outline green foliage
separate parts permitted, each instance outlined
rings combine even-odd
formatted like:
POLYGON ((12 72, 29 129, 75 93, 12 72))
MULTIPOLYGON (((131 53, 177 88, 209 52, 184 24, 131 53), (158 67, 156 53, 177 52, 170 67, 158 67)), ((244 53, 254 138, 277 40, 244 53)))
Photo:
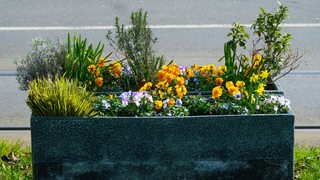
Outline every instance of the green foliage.
POLYGON ((267 70, 270 74, 268 80, 268 84, 274 82, 299 66, 299 61, 302 56, 299 52, 293 53, 290 47, 291 34, 287 33, 282 33, 281 25, 287 17, 288 7, 279 4, 279 9, 274 14, 267 12, 261 7, 261 12, 251 27, 254 36, 256 37, 253 41, 253 46, 252 53, 249 57, 242 53, 237 54, 237 48, 240 47, 243 51, 246 47, 247 42, 250 38, 249 34, 245 31, 245 27, 240 25, 237 23, 233 23, 233 28, 231 28, 231 32, 227 34, 227 36, 233 38, 225 44, 224 49, 225 56, 219 60, 225 59, 225 64, 227 67, 228 76, 243 77, 253 74, 258 74, 263 71, 267 70), (254 58, 258 54, 262 56, 262 60, 257 63, 254 58))
POLYGON ((77 36, 75 34, 72 41, 69 33, 68 35, 68 41, 67 48, 68 52, 65 62, 64 60, 65 73, 65 77, 71 79, 72 79, 78 82, 85 82, 89 74, 88 69, 89 65, 94 64, 98 64, 98 59, 103 56, 102 55, 104 49, 104 45, 99 42, 96 48, 95 47, 94 49, 92 44, 87 45, 87 39, 82 39, 81 35, 77 36))
POLYGON ((245 31, 245 27, 237 23, 233 23, 233 28, 231 28, 231 32, 227 35, 228 37, 232 36, 232 40, 231 40, 227 43, 225 43, 224 47, 224 51, 225 57, 224 55, 225 61, 225 66, 226 64, 228 74, 232 74, 238 77, 239 71, 243 69, 241 69, 242 61, 245 57, 242 55, 238 56, 237 53, 237 46, 241 47, 246 48, 246 44, 248 37, 249 39, 249 34, 245 31))
POLYGON ((17 65, 17 75, 16 77, 19 84, 21 90, 27 90, 29 83, 33 80, 39 78, 44 78, 48 77, 52 78, 56 76, 61 76, 64 72, 63 68, 63 64, 67 51, 66 46, 58 41, 55 43, 48 39, 46 40, 38 39, 34 39, 32 43, 32 47, 31 51, 27 55, 27 56, 18 61, 13 62, 17 65))
POLYGON ((295 179, 308 180, 316 180, 320 179, 320 147, 310 147, 312 148, 306 147, 297 147, 295 148, 294 161, 294 177, 295 179))
POLYGON ((297 60, 301 58, 301 55, 297 54, 292 54, 290 50, 290 41, 292 38, 290 33, 281 33, 282 28, 280 26, 288 16, 288 7, 280 5, 278 10, 274 14, 266 12, 262 7, 261 12, 250 29, 254 29, 254 35, 258 36, 255 46, 256 46, 260 43, 259 47, 263 52, 264 60, 262 70, 269 69, 271 74, 271 78, 274 82, 277 76, 285 69, 289 68, 288 72, 298 67, 297 60))
POLYGON ((140 10, 131 14, 131 22, 132 26, 128 27, 119 24, 119 19, 117 16, 115 20, 116 35, 114 40, 111 36, 113 34, 110 30, 106 36, 112 47, 113 47, 123 55, 124 55, 128 66, 129 66, 131 73, 124 77, 124 82, 127 86, 126 90, 138 90, 146 82, 150 82, 154 83, 157 78, 157 72, 165 62, 164 57, 154 55, 153 45, 155 44, 157 39, 153 37, 152 30, 148 27, 147 20, 147 12, 143 12, 141 8, 140 10))
POLYGON ((209 102, 207 98, 202 96, 190 95, 191 96, 187 96, 183 97, 183 105, 188 109, 191 116, 194 115, 208 115, 213 114, 213 105, 209 102))
POLYGON ((26 102, 32 111, 32 114, 36 116, 93 116, 95 115, 93 103, 95 99, 94 93, 85 92, 87 91, 83 88, 79 88, 79 85, 75 82, 66 80, 65 78, 56 78, 54 82, 50 79, 38 79, 31 82, 29 88, 29 92, 28 97, 26 102))
POLYGON ((27 180, 32 179, 32 166, 31 153, 31 149, 30 147, 26 147, 20 142, 19 141, 15 142, 11 142, 4 140, 0 140, 0 154, 1 158, 0 163, 0 179, 9 180, 27 180))
POLYGON ((200 95, 192 95, 190 96, 186 96, 183 98, 183 102, 184 106, 189 110, 190 116, 197 115, 219 115, 224 114, 222 115, 233 114, 247 114, 248 110, 242 105, 240 101, 232 101, 229 103, 218 101, 213 100, 210 96, 210 98, 200 95))

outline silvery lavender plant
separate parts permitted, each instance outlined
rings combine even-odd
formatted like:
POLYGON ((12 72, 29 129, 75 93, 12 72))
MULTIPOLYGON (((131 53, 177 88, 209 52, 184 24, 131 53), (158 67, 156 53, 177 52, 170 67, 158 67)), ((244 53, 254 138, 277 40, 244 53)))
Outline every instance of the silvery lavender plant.
POLYGON ((62 76, 64 71, 63 68, 63 63, 67 52, 66 45, 62 43, 58 40, 57 42, 53 42, 48 39, 44 40, 40 39, 34 39, 32 42, 32 48, 30 52, 23 58, 19 60, 15 60, 14 62, 16 65, 17 75, 16 77, 19 84, 19 88, 22 90, 27 90, 30 82, 35 79, 40 78, 51 78, 58 77, 62 76))

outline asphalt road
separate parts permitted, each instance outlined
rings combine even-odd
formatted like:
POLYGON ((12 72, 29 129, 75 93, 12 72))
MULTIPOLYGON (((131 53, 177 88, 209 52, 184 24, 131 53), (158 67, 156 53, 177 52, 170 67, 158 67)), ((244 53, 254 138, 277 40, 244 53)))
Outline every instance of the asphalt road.
MULTIPOLYGON (((28 125, 29 111, 25 104, 26 93, 19 91, 14 76, 10 76, 15 70, 14 59, 21 59, 31 48, 32 39, 39 38, 59 39, 65 42, 68 33, 78 33, 89 39, 93 43, 100 41, 107 44, 105 37, 107 32, 106 28, 114 26, 114 16, 119 16, 121 23, 128 24, 130 13, 141 8, 148 11, 148 23, 154 27, 153 33, 159 39, 155 47, 158 54, 164 54, 167 60, 174 59, 175 63, 189 65, 194 63, 201 64, 216 63, 218 58, 222 56, 223 50, 223 43, 228 40, 226 36, 229 30, 229 25, 234 21, 244 24, 251 24, 259 12, 259 7, 263 7, 267 11, 273 11, 277 6, 277 1, 253 0, 230 0, 226 1, 210 0, 194 0, 174 1, 170 0, 152 1, 135 1, 115 0, 103 1, 99 0, 87 1, 62 0, 54 1, 45 0, 41 1, 29 0, 20 1, 16 0, 8 1, 0 0, 0 103, 0 125, 28 125)), ((303 124, 320 125, 320 98, 318 91, 320 84, 320 34, 320 1, 314 0, 285 0, 280 2, 289 7, 290 11, 284 30, 293 36, 292 46, 306 53, 303 58, 300 68, 294 73, 290 74, 278 82, 291 102, 293 110, 296 115, 296 124, 303 124)), ((106 53, 112 49, 107 45, 106 53)))

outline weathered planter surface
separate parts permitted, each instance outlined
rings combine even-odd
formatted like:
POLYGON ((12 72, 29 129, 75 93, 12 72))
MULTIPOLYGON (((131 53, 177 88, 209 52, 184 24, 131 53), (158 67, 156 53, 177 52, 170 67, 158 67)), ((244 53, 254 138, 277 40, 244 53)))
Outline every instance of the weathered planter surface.
POLYGON ((31 117, 32 147, 34 179, 163 179, 293 179, 294 116, 292 113, 280 115, 256 115, 244 116, 240 115, 216 116, 174 117, 161 117, 128 118, 124 117, 110 118, 39 117, 31 117))

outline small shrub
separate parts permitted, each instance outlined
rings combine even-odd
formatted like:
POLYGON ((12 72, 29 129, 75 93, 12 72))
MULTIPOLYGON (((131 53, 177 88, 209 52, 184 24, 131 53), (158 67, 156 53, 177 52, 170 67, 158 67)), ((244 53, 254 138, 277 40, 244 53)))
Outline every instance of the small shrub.
POLYGON ((14 63, 15 63, 17 67, 17 75, 16 77, 19 84, 21 90, 27 90, 29 83, 33 80, 40 78, 44 78, 48 77, 52 78, 56 76, 60 77, 63 73, 63 64, 66 54, 66 46, 58 41, 55 43, 48 39, 46 40, 38 39, 34 39, 32 43, 32 47, 31 51, 27 55, 27 56, 18 61, 17 59, 14 63))
POLYGON ((93 103, 95 99, 94 93, 87 92, 84 88, 79 88, 78 84, 72 81, 69 81, 64 78, 57 78, 53 81, 50 79, 38 79, 31 82, 29 86, 29 92, 28 97, 26 102, 32 111, 33 115, 38 116, 93 116, 95 115, 93 103))
POLYGON ((253 46, 252 53, 248 56, 242 53, 238 54, 240 47, 240 52, 246 49, 247 43, 251 36, 246 32, 245 27, 237 23, 233 23, 233 27, 231 28, 231 32, 226 35, 232 39, 226 43, 224 47, 225 55, 222 59, 225 59, 225 64, 227 68, 227 72, 231 78, 245 77, 253 74, 257 74, 264 71, 268 71, 270 73, 267 84, 273 83, 293 70, 297 69, 300 63, 299 61, 304 54, 299 52, 294 52, 291 48, 290 40, 292 39, 291 34, 282 32, 281 24, 284 22, 287 17, 288 7, 284 6, 280 4, 278 10, 274 13, 268 13, 261 7, 261 12, 251 27, 253 37, 253 46))
POLYGON ((111 46, 119 52, 125 57, 128 67, 131 73, 124 77, 124 85, 126 86, 125 90, 138 90, 146 82, 150 82, 154 83, 157 79, 157 71, 165 64, 164 56, 155 56, 154 53, 153 46, 158 39, 153 36, 152 31, 148 26, 147 19, 147 12, 143 12, 141 8, 138 12, 133 12, 131 15, 131 22, 132 26, 127 28, 122 24, 121 26, 119 23, 119 19, 117 16, 115 20, 116 35, 114 40, 111 36, 113 34, 110 30, 106 36, 109 41, 111 46))

